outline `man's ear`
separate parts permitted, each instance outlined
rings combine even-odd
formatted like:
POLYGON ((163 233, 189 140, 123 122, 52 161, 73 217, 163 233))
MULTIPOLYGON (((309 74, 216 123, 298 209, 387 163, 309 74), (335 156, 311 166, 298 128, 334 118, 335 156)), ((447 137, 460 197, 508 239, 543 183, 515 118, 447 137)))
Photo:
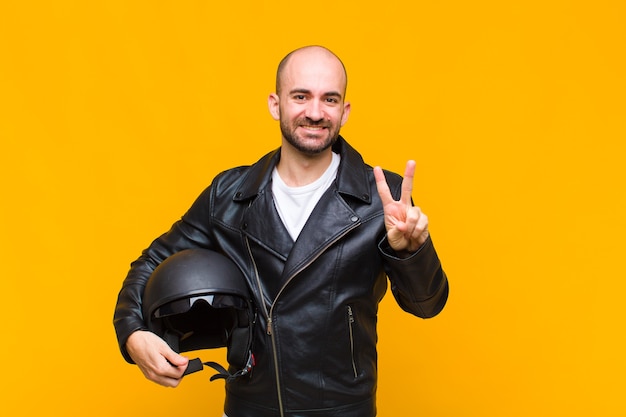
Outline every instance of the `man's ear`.
POLYGON ((268 106, 270 113, 272 116, 274 120, 280 120, 279 98, 277 94, 273 93, 269 95, 268 100, 268 106))
POLYGON ((341 121, 341 126, 343 126, 347 121, 350 113, 351 107, 351 106, 350 102, 346 102, 344 105, 343 113, 341 121))

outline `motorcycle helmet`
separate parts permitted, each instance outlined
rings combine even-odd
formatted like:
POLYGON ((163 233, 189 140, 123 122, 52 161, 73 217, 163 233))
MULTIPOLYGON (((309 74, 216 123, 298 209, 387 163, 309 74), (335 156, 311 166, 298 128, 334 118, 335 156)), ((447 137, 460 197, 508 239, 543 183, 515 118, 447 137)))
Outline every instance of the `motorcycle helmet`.
POLYGON ((188 249, 176 253, 164 260, 152 273, 145 287, 143 298, 143 314, 149 330, 163 338, 173 350, 179 353, 204 349, 226 347, 230 372, 215 362, 201 362, 200 358, 191 360, 185 374, 201 370, 203 365, 210 366, 218 371, 211 379, 224 378, 229 380, 248 374, 254 365, 254 357, 251 352, 252 336, 252 329, 255 318, 250 293, 243 274, 233 262, 222 254, 204 249, 188 249))

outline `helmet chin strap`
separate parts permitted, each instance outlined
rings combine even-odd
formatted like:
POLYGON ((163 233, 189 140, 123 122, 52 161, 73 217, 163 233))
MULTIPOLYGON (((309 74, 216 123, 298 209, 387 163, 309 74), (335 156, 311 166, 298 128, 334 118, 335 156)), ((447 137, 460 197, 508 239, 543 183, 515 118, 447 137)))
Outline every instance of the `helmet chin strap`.
POLYGON ((247 363, 244 368, 232 374, 226 370, 223 366, 215 362, 210 361, 208 362, 203 362, 198 358, 193 359, 188 362, 188 366, 183 375, 186 375, 203 370, 204 365, 212 368, 218 372, 210 378, 210 382, 219 379, 224 379, 229 382, 234 380, 251 372, 255 364, 255 359, 253 354, 249 352, 247 363))

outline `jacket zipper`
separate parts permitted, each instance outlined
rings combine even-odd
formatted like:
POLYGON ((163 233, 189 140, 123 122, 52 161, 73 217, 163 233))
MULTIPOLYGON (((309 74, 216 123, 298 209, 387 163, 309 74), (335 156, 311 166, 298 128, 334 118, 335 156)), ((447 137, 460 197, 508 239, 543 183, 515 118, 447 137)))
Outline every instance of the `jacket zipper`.
MULTIPOLYGON (((279 291, 272 303, 268 312, 264 299, 265 300, 256 263, 250 247, 249 241, 247 236, 245 236, 246 247, 254 268, 256 282, 260 293, 260 297, 263 305, 263 311, 266 317, 267 323, 266 331, 271 340, 274 362, 274 367, 279 405, 280 417, 284 417, 284 410, 281 390, 280 371, 279 373, 277 348, 275 338, 273 334, 273 322, 272 318, 273 310, 277 300, 293 278, 315 261, 329 247, 342 238, 352 230, 360 225, 360 222, 355 222, 351 227, 345 230, 342 234, 338 236, 321 249, 316 256, 293 273, 286 281, 279 291)), ((354 366, 355 374, 356 377, 356 366, 354 366)))
POLYGON ((358 378, 358 373, 355 358, 354 328, 353 328, 355 320, 352 308, 349 304, 347 308, 348 314, 348 323, 349 331, 350 347, 351 361, 355 379, 358 378))
POLYGON ((256 263, 250 247, 249 241, 246 235, 245 241, 249 256, 253 264, 257 286, 259 290, 261 302, 267 322, 267 326, 266 331, 270 338, 272 346, 272 351, 274 362, 274 369, 276 382, 280 416, 284 417, 283 401, 282 398, 281 382, 279 374, 277 351, 275 339, 273 336, 272 319, 265 303, 265 299, 260 280, 256 263))

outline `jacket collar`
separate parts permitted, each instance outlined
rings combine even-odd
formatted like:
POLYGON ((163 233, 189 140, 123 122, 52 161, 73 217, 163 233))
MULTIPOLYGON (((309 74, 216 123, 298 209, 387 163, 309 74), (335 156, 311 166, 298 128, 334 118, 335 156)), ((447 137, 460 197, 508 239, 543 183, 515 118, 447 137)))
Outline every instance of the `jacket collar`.
MULTIPOLYGON (((339 136, 336 142, 333 146, 333 151, 340 154, 341 158, 341 162, 338 170, 336 182, 338 192, 342 194, 349 195, 367 204, 371 203, 370 186, 368 178, 368 170, 371 168, 365 164, 361 156, 343 137, 339 136)), ((244 201, 252 198, 258 195, 267 185, 271 179, 272 172, 280 158, 280 147, 262 157, 259 161, 250 167, 246 176, 237 190, 234 196, 234 201, 244 201)))

